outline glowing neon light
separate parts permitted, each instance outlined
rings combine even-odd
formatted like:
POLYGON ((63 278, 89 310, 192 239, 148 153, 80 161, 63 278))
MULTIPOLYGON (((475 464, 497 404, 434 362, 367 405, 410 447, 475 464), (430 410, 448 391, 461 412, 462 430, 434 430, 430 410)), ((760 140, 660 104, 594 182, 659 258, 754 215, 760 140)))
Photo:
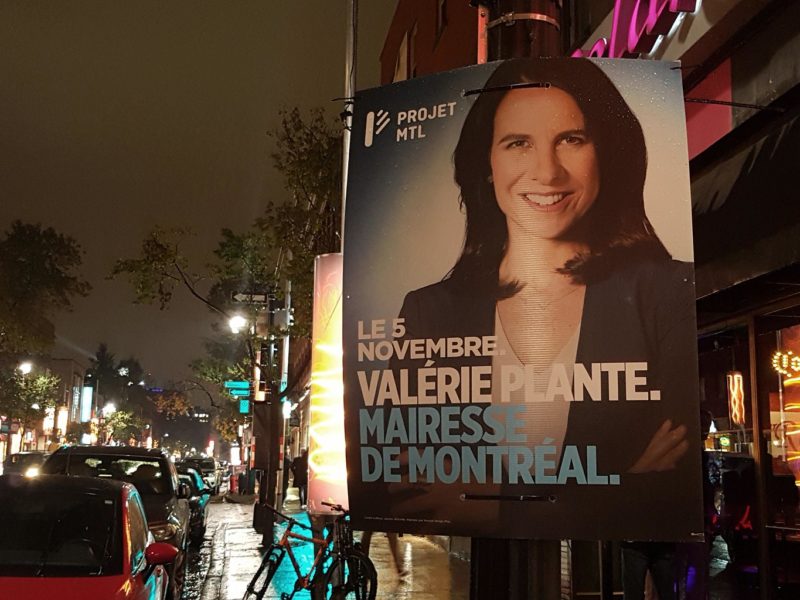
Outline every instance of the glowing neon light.
POLYGON ((732 423, 742 426, 745 422, 745 407, 744 396, 743 377, 741 372, 736 371, 730 372, 726 375, 728 395, 729 412, 732 423))
POLYGON ((662 36, 673 34, 672 28, 681 14, 696 12, 698 0, 616 0, 613 12, 611 39, 601 38, 596 41, 588 52, 578 49, 571 56, 576 57, 601 57, 620 58, 636 56, 641 53, 647 54, 653 50, 655 45, 662 36))
POLYGON ((314 512, 329 512, 327 508, 321 505, 322 500, 347 505, 343 396, 342 345, 342 254, 328 254, 316 257, 315 264, 310 397, 309 454, 309 490, 308 509, 314 512))
POLYGON ((785 351, 787 352, 775 351, 772 356, 772 365, 774 370, 781 374, 792 377, 800 374, 800 356, 795 355, 793 351, 785 351))

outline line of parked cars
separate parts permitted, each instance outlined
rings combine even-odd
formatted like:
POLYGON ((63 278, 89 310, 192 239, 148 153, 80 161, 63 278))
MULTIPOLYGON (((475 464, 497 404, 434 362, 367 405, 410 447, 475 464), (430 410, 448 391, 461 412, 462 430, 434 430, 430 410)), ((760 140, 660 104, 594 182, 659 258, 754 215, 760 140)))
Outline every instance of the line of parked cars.
POLYGON ((163 450, 120 446, 64 446, 34 465, 32 457, 10 461, 0 480, 0 590, 16 598, 48 598, 180 600, 187 571, 189 545, 202 543, 206 525, 206 508, 213 490, 193 464, 175 465, 163 450))

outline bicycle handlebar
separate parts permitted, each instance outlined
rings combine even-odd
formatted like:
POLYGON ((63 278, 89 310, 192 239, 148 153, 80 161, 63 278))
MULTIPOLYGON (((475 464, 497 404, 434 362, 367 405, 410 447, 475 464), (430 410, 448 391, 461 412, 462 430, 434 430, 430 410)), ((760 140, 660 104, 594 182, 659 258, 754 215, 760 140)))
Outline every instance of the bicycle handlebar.
POLYGON ((324 501, 321 501, 321 504, 330 508, 334 511, 341 512, 347 514, 349 511, 342 506, 341 504, 328 502, 324 501))
POLYGON ((267 503, 263 504, 273 513, 285 521, 289 522, 292 526, 296 525, 306 530, 313 531, 313 528, 279 511, 275 508, 267 503))

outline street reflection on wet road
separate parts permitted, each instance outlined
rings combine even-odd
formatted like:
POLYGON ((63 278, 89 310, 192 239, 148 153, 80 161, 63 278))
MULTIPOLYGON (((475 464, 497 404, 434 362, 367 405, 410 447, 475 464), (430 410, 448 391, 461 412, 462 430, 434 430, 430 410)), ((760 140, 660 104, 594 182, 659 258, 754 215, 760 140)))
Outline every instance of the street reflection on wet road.
POLYGON ((205 537, 202 546, 198 548, 194 547, 190 548, 189 563, 187 576, 183 593, 181 597, 184 600, 198 600, 201 596, 211 558, 213 537, 205 537))
MULTIPOLYGON (((190 558, 190 575, 182 600, 241 600, 250 579, 261 561, 261 537, 252 530, 253 505, 249 503, 216 503, 209 506, 208 530, 203 544, 190 558)), ((404 574, 398 574, 390 553, 386 537, 378 533, 373 539, 370 554, 378 572, 378 600, 464 600, 468 599, 469 563, 451 555, 429 539, 410 535, 399 538, 404 574)), ((296 577, 290 561, 285 559, 265 596, 265 600, 279 600, 282 592, 291 592, 296 577)), ((293 547, 302 572, 306 572, 313 560, 311 545, 293 547)), ((295 600, 310 600, 309 591, 302 591, 295 595, 295 600)), ((307 519, 305 514, 296 513, 295 518, 307 519)))

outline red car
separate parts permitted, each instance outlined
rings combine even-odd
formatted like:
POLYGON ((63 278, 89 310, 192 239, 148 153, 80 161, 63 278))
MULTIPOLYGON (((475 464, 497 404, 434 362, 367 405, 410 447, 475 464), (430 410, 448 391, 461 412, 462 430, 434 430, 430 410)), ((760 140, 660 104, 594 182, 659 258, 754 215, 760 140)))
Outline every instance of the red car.
POLYGON ((28 478, 17 475, 0 476, 0 599, 119 600, 161 600, 167 596, 168 578, 164 566, 175 559, 178 550, 170 544, 154 542, 148 527, 139 492, 129 483, 94 478, 51 475, 28 478))

